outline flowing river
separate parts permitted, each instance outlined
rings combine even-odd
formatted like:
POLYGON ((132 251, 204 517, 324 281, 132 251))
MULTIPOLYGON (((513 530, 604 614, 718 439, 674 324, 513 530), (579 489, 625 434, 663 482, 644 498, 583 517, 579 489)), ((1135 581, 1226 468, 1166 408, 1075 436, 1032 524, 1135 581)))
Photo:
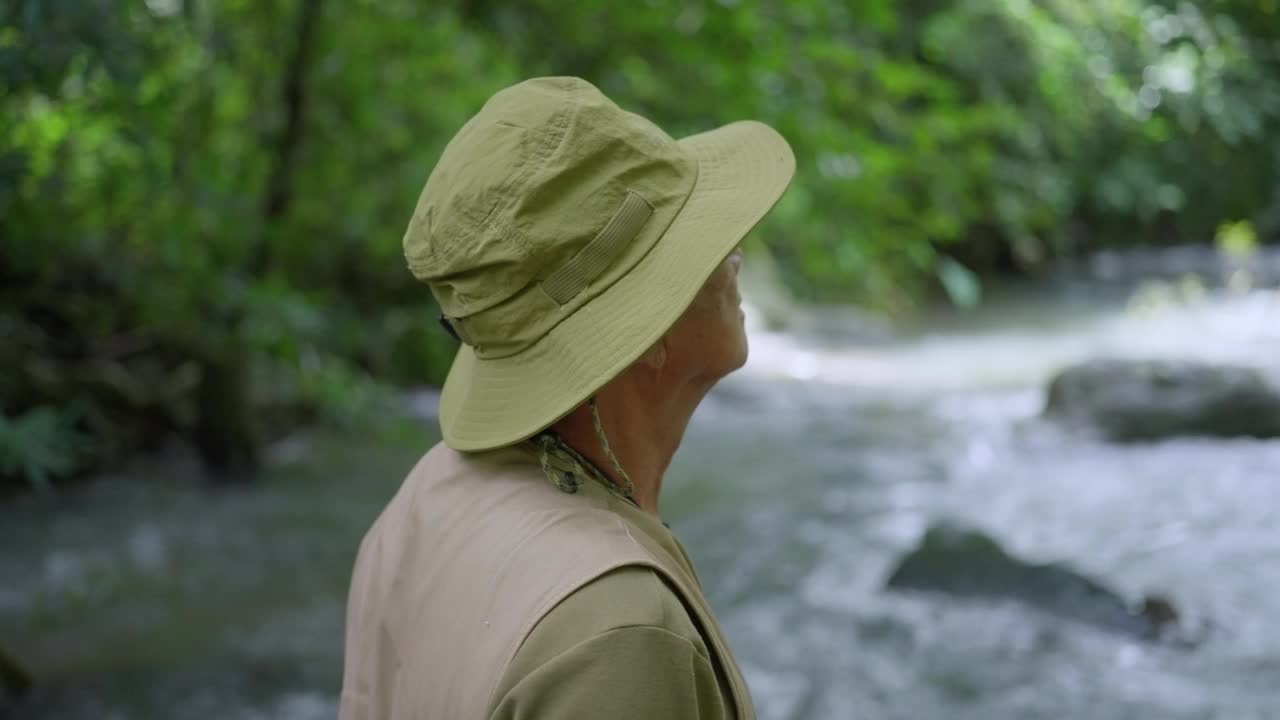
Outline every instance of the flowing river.
MULTIPOLYGON (((1115 277, 1103 265, 1031 291, 1008 290, 981 312, 941 314, 910 335, 867 342, 838 310, 825 311, 816 333, 769 332, 752 324, 752 360, 701 407, 666 482, 664 515, 690 548, 750 682, 762 720, 838 719, 1280 719, 1280 441, 1184 439, 1132 446, 1110 446, 1041 422, 1044 383, 1057 367, 1095 356, 1201 359, 1280 368, 1280 296, 1231 279, 1234 291, 1177 280, 1140 291, 1131 277, 1115 277), (985 602, 887 591, 883 582, 895 562, 939 518, 979 527, 1022 558, 1066 563, 1130 597, 1161 592, 1191 614, 1212 619, 1215 630, 1196 650, 1150 645, 1030 611, 1014 602, 985 602)), ((307 433, 276 448, 268 475, 258 487, 210 491, 183 456, 153 461, 53 497, 9 500, 0 513, 0 644, 22 657, 41 683, 16 715, 20 718, 333 719, 340 672, 344 592, 357 540, 419 453, 435 440, 427 397, 414 417, 369 426, 307 433)))

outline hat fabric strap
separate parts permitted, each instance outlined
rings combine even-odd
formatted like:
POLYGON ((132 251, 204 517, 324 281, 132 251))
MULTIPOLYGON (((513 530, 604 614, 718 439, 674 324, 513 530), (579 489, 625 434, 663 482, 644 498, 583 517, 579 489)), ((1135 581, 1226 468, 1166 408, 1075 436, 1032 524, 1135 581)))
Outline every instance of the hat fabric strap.
POLYGON ((567 263, 545 280, 541 286, 545 293, 560 306, 566 304, 608 268, 629 242, 635 238, 654 212, 653 206, 637 192, 629 189, 622 205, 602 230, 567 263))

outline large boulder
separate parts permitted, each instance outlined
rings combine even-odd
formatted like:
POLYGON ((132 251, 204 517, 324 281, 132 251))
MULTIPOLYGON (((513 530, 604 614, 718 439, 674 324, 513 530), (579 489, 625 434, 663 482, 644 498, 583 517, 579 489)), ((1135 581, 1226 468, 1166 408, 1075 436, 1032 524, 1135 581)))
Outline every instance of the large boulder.
POLYGON ((1177 644, 1195 644, 1195 634, 1183 621, 1171 602, 1161 596, 1151 596, 1132 602, 1103 584, 1062 564, 1030 562, 1010 554, 995 540, 979 530, 943 523, 930 527, 916 548, 903 557, 889 576, 886 585, 891 590, 920 592, 979 601, 1012 602, 1041 613, 1144 641, 1165 641, 1177 644))
POLYGON ((1141 442, 1177 436, 1248 436, 1262 438, 1280 437, 1280 393, 1258 369, 1185 361, 1150 361, 1103 359, 1069 367, 1051 380, 1044 416, 1098 431, 1104 438, 1117 442, 1141 442))

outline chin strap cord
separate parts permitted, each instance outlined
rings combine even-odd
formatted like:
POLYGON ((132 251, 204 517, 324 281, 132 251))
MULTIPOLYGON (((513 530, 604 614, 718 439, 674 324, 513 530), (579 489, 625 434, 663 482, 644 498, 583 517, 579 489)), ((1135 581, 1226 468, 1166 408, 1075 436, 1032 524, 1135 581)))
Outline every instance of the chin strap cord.
POLYGON ((590 408, 596 433, 604 452, 616 471, 620 481, 616 482, 594 464, 571 447, 555 431, 547 430, 529 440, 537 451, 542 472, 561 491, 572 494, 577 492, 584 477, 594 478, 611 492, 634 505, 634 484, 610 446, 600 418, 596 398, 590 399, 590 408))
POLYGON ((634 483, 623 468, 619 460, 610 447, 599 413, 597 400, 594 395, 590 401, 590 405, 594 426, 601 443, 603 450, 617 472, 623 485, 617 489, 622 493, 625 498, 634 502, 634 483))

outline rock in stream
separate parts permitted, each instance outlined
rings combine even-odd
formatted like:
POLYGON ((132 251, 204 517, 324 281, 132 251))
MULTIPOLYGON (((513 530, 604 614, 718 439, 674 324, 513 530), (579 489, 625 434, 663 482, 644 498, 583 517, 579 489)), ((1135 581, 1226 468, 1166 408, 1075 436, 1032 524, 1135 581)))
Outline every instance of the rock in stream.
POLYGON ((1070 367, 1057 374, 1049 386, 1045 417, 1098 432, 1103 438, 1115 442, 1141 442, 1181 436, 1280 438, 1280 392, 1259 369, 1188 361, 1146 361, 1102 359, 1070 367))
POLYGON ((1108 632, 1147 642, 1165 641, 1184 646, 1199 642, 1172 602, 1160 596, 1149 596, 1134 604, 1103 584, 1061 564, 1030 562, 1011 555, 992 538, 978 530, 942 523, 930 527, 916 548, 901 559, 887 580, 889 589, 917 591, 973 600, 1014 602, 1052 616, 1081 623, 1108 632))

